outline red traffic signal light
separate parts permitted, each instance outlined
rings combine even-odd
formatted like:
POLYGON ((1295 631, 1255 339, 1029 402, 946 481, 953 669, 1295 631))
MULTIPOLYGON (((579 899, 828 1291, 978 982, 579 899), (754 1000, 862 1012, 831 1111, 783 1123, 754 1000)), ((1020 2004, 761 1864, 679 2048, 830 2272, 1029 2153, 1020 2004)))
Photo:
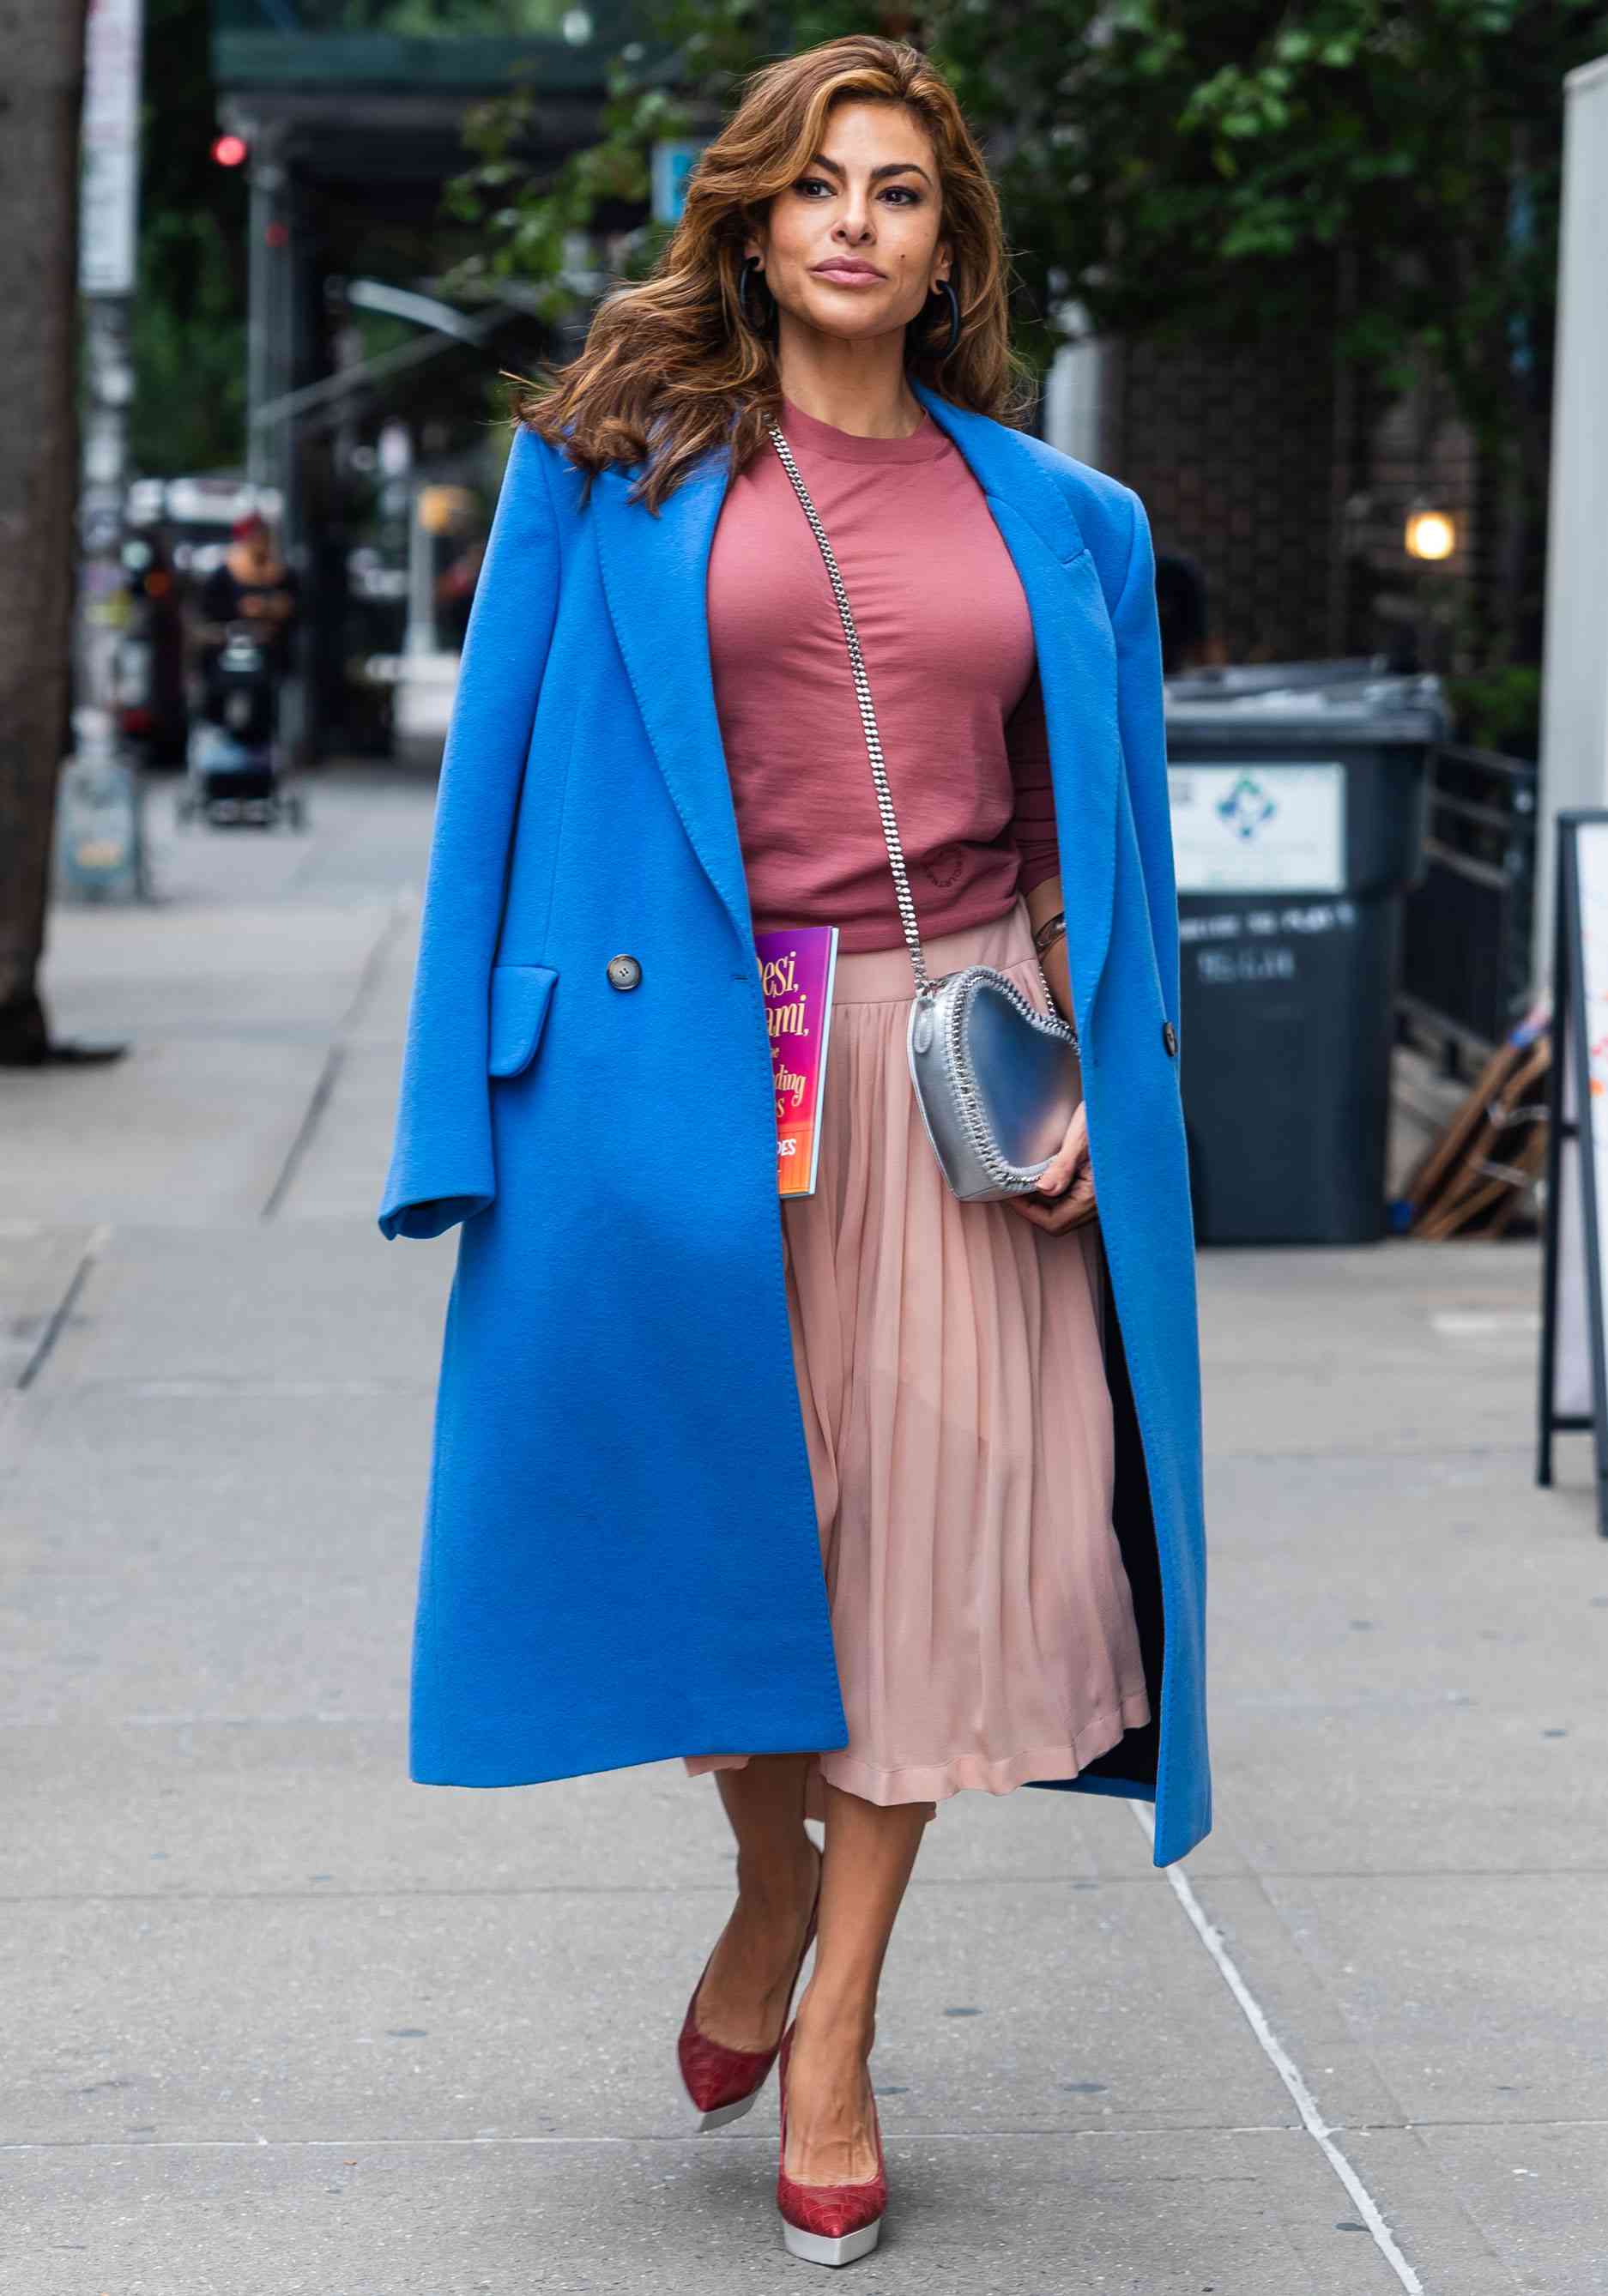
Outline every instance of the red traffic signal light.
POLYGON ((249 157, 249 148, 244 139, 236 134, 226 132, 217 136, 211 146, 211 156, 215 163, 224 168, 234 168, 242 166, 249 157))

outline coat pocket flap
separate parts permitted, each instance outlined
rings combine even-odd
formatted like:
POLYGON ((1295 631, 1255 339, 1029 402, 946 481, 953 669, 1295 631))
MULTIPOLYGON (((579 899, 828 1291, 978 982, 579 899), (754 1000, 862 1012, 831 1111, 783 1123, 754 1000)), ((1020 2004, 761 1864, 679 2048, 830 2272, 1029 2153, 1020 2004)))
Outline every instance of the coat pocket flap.
POLYGON ((502 1077, 517 1075, 528 1066, 537 1049, 546 1019, 552 987, 557 976, 555 968, 534 964, 499 964, 492 968, 489 1016, 488 1074, 502 1077))

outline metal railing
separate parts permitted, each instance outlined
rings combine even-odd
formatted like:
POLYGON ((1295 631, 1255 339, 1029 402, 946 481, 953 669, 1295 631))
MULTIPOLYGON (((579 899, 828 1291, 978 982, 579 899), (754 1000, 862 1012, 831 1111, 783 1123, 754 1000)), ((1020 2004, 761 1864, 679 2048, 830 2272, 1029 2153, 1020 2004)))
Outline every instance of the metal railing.
POLYGON ((1536 866, 1537 767, 1497 753, 1447 744, 1431 753, 1424 878, 1406 898, 1399 1007, 1417 1032, 1439 1042, 1448 1073, 1458 1073, 1465 1053, 1479 1060, 1503 1041, 1527 1007, 1530 997, 1530 945, 1536 866))

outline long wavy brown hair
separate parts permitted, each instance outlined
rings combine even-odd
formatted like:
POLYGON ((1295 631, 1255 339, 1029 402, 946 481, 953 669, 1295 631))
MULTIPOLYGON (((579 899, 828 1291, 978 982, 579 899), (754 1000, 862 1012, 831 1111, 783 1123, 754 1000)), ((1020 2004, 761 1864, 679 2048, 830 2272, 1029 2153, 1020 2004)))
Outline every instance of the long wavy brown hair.
POLYGON ((702 150, 688 179, 683 215, 647 278, 616 287, 597 307, 580 352, 560 367, 546 366, 516 400, 517 415, 588 474, 613 466, 644 465, 631 496, 654 510, 708 448, 726 440, 738 471, 768 443, 765 422, 782 410, 775 344, 741 313, 738 288, 744 241, 775 195, 800 176, 820 147, 830 108, 846 98, 901 104, 924 127, 937 161, 941 195, 940 235, 948 238, 962 325, 955 349, 944 356, 949 328, 947 305, 936 327, 914 320, 907 331, 907 369, 955 404, 1019 424, 1033 401, 1031 373, 1010 345, 1006 257, 997 194, 952 89, 922 52, 907 43, 857 34, 825 43, 753 73, 727 126, 702 150))

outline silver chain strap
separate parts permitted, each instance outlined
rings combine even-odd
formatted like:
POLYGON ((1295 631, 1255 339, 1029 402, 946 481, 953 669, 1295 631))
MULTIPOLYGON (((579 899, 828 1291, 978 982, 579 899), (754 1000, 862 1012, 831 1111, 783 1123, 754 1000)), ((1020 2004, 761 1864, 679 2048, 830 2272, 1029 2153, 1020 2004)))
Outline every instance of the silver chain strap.
MULTIPOLYGON (((902 926, 910 955, 918 998, 931 998, 937 989, 927 971, 861 649, 843 581, 829 539, 783 432, 772 420, 767 423, 770 437, 801 504, 821 551, 838 607, 849 650, 857 701, 902 926)), ((1036 964, 1051 1015, 1059 1012, 1035 943, 1036 964)))
POLYGON ((833 591, 849 649, 854 682, 882 824, 893 877, 899 915, 915 975, 917 996, 931 997, 936 991, 927 972, 897 822, 890 796, 872 699, 857 634, 835 555, 783 432, 774 422, 767 422, 769 434, 817 541, 833 591))

